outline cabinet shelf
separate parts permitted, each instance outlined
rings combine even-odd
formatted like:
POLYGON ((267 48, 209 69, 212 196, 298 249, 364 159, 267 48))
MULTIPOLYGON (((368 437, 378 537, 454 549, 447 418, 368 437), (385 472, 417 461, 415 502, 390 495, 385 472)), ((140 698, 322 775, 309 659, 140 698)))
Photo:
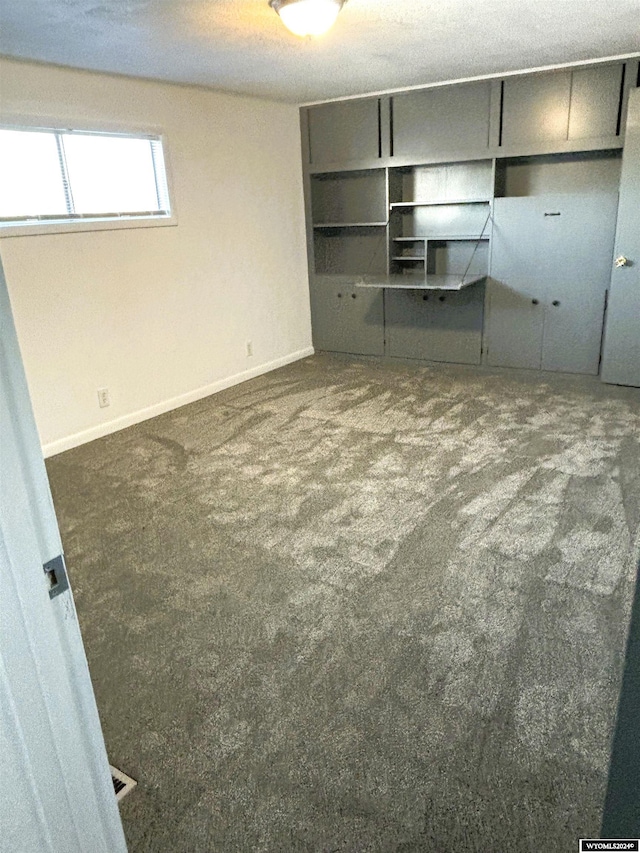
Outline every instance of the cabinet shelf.
POLYGON ((333 222, 313 223, 313 229, 327 229, 350 228, 379 227, 384 227, 388 224, 385 220, 384 222, 333 222))
POLYGON ((457 205, 466 205, 489 204, 491 200, 487 198, 476 198, 472 199, 457 199, 445 200, 423 201, 412 201, 394 202, 390 203, 390 209, 408 210, 418 207, 446 206, 457 205))
POLYGON ((393 242, 406 242, 411 243, 428 241, 433 242, 460 241, 487 241, 490 239, 489 234, 445 234, 441 235, 415 236, 404 237, 406 236, 392 238, 393 242))
POLYGON ((397 256, 392 256, 392 261, 407 261, 411 262, 424 261, 426 257, 423 255, 401 255, 397 256))

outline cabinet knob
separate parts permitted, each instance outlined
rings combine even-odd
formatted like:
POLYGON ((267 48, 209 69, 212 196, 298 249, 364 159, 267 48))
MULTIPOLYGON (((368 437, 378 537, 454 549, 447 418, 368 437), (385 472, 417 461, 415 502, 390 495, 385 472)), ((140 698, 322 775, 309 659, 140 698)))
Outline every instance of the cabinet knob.
POLYGON ((356 294, 354 293, 351 294, 352 299, 356 299, 356 294))
POLYGON ((552 303, 553 306, 557 307, 560 305, 560 301, 558 300, 553 300, 552 303))
POLYGON ((428 295, 423 295, 423 298, 422 296, 423 301, 428 301, 428 295))
POLYGON ((439 301, 444 302, 446 297, 443 295, 442 295, 438 297, 439 299, 439 301))
POLYGON ((615 266, 616 268, 620 268, 625 266, 629 266, 630 264, 629 260, 628 260, 625 256, 621 255, 615 259, 615 266))
POLYGON ((342 297, 342 293, 338 292, 337 295, 338 298, 341 298, 342 297))
POLYGON ((531 301, 533 305, 537 305, 539 304, 539 300, 534 298, 531 301))

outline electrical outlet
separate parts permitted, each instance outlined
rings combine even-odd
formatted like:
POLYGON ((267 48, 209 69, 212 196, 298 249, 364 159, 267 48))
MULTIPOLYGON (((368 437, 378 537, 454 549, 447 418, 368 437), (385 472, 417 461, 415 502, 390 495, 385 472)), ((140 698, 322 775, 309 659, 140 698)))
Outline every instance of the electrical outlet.
POLYGON ((252 340, 251 342, 250 340, 246 342, 246 356, 248 357, 252 357, 253 355, 253 347, 252 340))
POLYGON ((97 393, 99 405, 100 408, 104 408, 110 406, 110 399, 109 392, 108 388, 104 387, 97 390, 97 393))

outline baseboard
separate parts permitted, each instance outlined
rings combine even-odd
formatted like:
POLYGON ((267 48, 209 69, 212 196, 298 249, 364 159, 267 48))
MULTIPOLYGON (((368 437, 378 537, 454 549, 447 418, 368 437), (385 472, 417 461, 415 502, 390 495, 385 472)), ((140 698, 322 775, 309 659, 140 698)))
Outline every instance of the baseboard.
POLYGON ((42 451, 45 458, 49 457, 154 417, 216 393, 314 354, 314 347, 308 347, 250 369, 153 405, 43 445, 42 451))

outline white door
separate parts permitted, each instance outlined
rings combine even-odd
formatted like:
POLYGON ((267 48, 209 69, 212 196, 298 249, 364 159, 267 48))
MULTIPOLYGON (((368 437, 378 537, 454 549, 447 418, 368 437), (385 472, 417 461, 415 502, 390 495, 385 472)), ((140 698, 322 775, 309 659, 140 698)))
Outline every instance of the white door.
POLYGON ((609 383, 640 387, 640 89, 634 89, 630 94, 622 167, 619 205, 614 256, 616 260, 612 274, 605 328, 601 374, 602 380, 609 383))
POLYGON ((126 847, 71 591, 66 586, 61 543, 14 327, 6 284, 0 263, 0 766, 2 793, 0 800, 0 850, 15 853, 124 853, 126 847), (53 573, 47 575, 42 567, 52 561, 53 573))

